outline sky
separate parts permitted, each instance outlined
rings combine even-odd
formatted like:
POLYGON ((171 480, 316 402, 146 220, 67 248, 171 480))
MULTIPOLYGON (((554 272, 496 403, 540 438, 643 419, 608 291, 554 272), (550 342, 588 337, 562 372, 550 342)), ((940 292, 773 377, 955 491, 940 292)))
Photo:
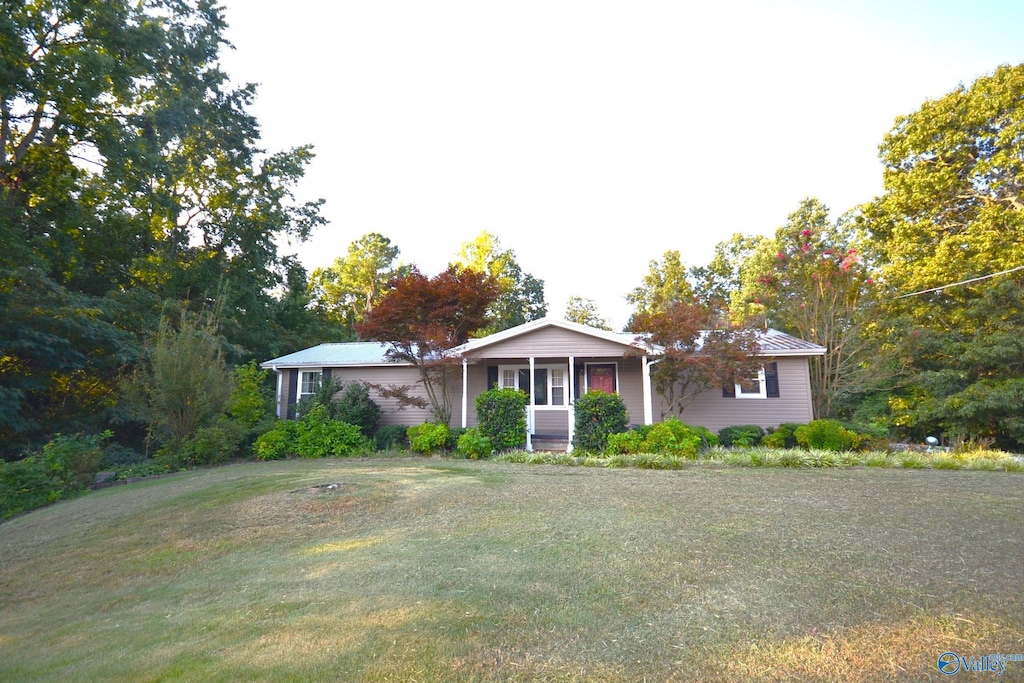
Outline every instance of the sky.
POLYGON ((1003 65, 1024 62, 1024 2, 990 0, 751 0, 718 2, 569 0, 494 2, 483 0, 226 0, 228 50, 221 64, 235 82, 260 84, 252 112, 261 124, 262 146, 270 152, 310 144, 317 155, 296 191, 299 200, 325 198, 322 214, 328 221, 305 244, 283 245, 310 270, 329 265, 362 235, 378 231, 401 249, 400 260, 434 276, 454 260, 462 244, 487 230, 515 253, 522 270, 544 281, 549 314, 561 317, 570 294, 590 299, 614 329, 622 329, 631 311, 624 298, 667 250, 679 250, 687 266, 707 264, 716 245, 735 233, 771 235, 808 195, 822 199, 835 217, 882 193, 878 146, 897 118, 1003 65))

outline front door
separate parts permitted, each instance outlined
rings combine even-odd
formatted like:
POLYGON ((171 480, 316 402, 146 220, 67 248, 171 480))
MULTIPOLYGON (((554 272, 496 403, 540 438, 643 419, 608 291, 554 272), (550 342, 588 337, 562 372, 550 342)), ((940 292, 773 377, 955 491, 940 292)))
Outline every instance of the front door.
POLYGON ((614 364, 587 364, 587 387, 588 391, 602 391, 608 393, 616 393, 616 369, 614 364))

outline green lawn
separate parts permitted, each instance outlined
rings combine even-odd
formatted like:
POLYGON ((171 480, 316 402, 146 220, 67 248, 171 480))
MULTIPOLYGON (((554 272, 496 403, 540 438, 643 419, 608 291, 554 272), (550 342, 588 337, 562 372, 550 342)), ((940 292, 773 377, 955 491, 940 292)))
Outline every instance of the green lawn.
MULTIPOLYGON (((700 468, 659 471, 420 459, 254 463, 186 473, 91 494, 0 523, 0 681, 146 681, 169 680, 379 681, 950 680, 937 671, 937 656, 949 650, 968 655, 1024 653, 1024 474, 949 470, 700 468)), ((998 681, 1024 680, 1024 662, 1013 662, 998 681)))

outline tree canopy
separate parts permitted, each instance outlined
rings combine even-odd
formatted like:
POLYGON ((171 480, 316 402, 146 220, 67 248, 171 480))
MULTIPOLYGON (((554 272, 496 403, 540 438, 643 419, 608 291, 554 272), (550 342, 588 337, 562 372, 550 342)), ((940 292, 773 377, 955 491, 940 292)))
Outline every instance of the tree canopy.
POLYGON ((456 264, 488 275, 495 283, 499 292, 488 310, 488 325, 479 331, 480 335, 495 333, 546 316, 547 306, 544 295, 544 281, 524 272, 518 263, 514 250, 502 248, 499 238, 484 230, 474 240, 463 242, 456 264))
POLYGON ((465 342, 487 323, 487 311, 497 295, 497 286, 489 276, 479 271, 452 266, 435 277, 427 277, 414 268, 408 273, 391 281, 379 304, 368 312, 356 329, 362 338, 388 342, 387 357, 416 366, 434 418, 440 423, 449 424, 453 401, 447 384, 455 361, 445 352, 465 342))
POLYGON ((900 119, 884 139, 880 152, 884 165, 884 194, 865 207, 865 223, 881 261, 880 282, 886 295, 877 333, 898 380, 886 387, 891 421, 918 434, 932 430, 989 437, 1011 448, 1024 445, 1024 424, 1019 413, 1024 398, 1024 355, 1019 332, 1024 326, 1024 270, 1013 270, 1024 265, 1024 65, 1003 66, 968 86, 961 86, 900 119))

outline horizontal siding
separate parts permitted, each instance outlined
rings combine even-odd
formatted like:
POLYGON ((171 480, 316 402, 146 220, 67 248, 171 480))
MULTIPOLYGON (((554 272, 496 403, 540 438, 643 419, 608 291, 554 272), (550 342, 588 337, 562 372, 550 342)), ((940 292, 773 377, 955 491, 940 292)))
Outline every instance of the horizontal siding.
MULTIPOLYGON (((724 398, 720 387, 699 395, 685 409, 680 419, 689 424, 704 426, 713 431, 717 431, 727 426, 754 424, 763 427, 775 427, 784 422, 806 423, 813 419, 810 391, 809 371, 806 358, 775 358, 778 365, 780 396, 776 398, 754 399, 724 398)), ((659 394, 655 394, 655 419, 668 410, 659 394)))
MULTIPOLYGON (((358 367, 354 368, 332 368, 332 379, 343 382, 362 382, 372 385, 408 385, 414 388, 409 391, 410 396, 426 399, 426 395, 419 381, 419 374, 417 369, 410 367, 358 367)), ((371 385, 370 396, 382 409, 381 425, 400 425, 409 426, 428 421, 431 417, 431 410, 412 407, 407 407, 400 410, 398 401, 393 398, 384 398, 371 385)))
POLYGON ((547 327, 527 334, 523 334, 485 347, 467 355, 471 358, 480 359, 510 359, 534 357, 542 357, 565 358, 571 356, 599 356, 622 357, 628 348, 621 344, 572 331, 554 327, 547 327))

